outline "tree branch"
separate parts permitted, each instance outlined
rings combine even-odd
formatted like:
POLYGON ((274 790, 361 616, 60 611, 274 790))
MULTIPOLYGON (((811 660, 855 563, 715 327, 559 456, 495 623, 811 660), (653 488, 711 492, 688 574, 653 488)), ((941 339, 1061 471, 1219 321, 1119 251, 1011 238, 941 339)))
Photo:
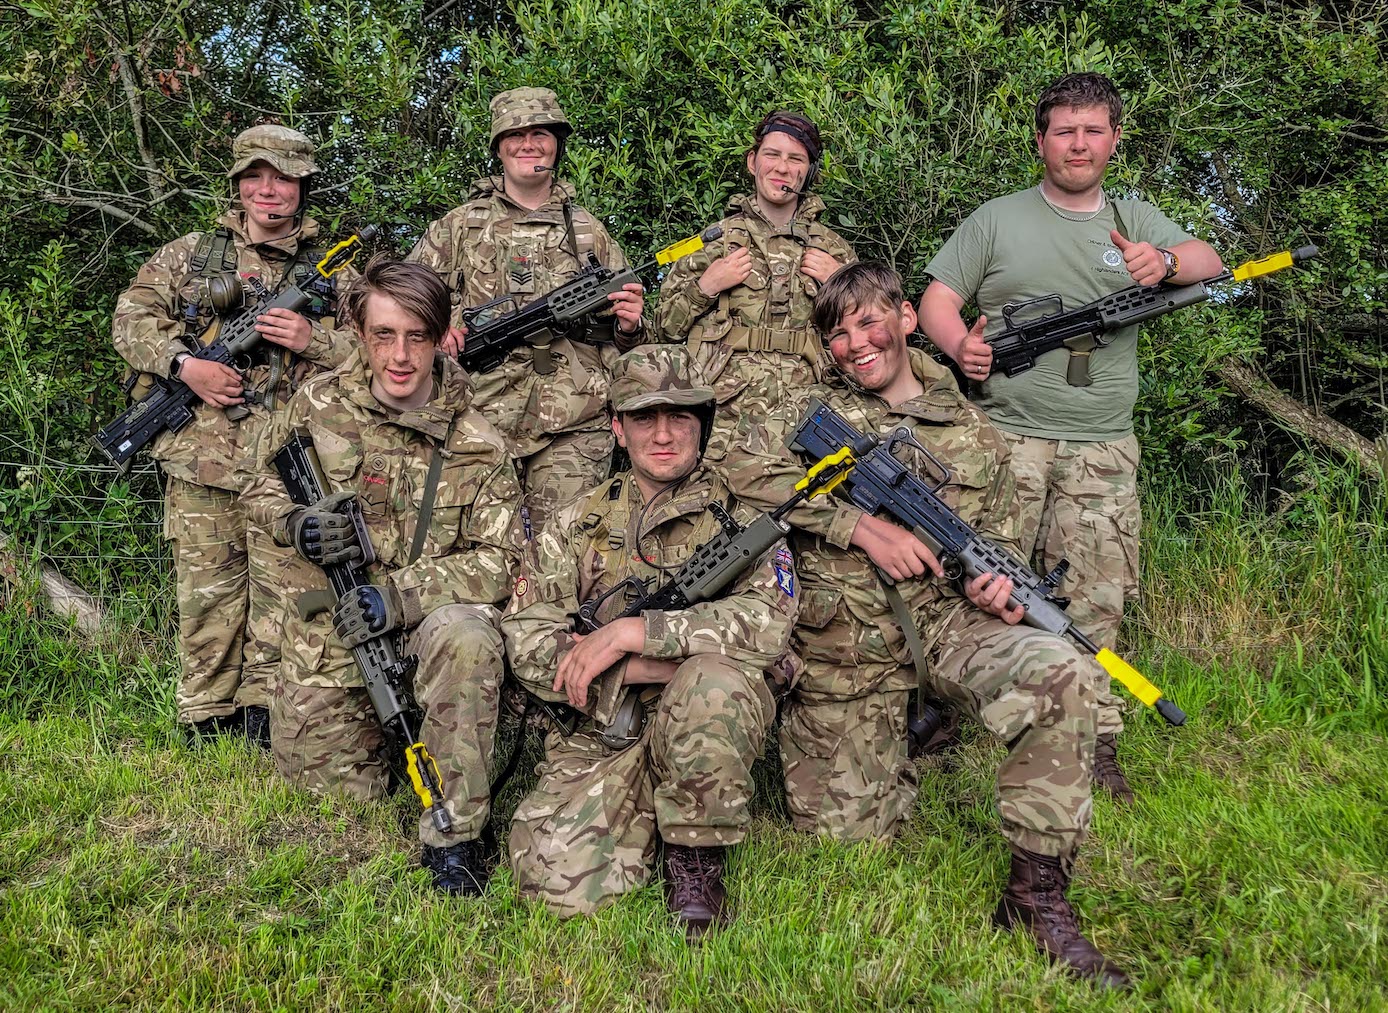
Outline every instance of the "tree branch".
POLYGON ((152 151, 149 147, 145 128, 143 102, 128 55, 124 50, 117 50, 116 57, 119 73, 131 113, 132 123, 137 146, 144 166, 152 198, 161 198, 165 193, 160 172, 152 151))
POLYGON ((1333 451, 1358 465, 1364 475, 1383 480, 1388 459, 1382 452, 1382 440, 1379 447, 1356 432, 1286 394, 1242 361, 1229 358, 1217 368, 1216 373, 1234 392, 1266 412, 1277 425, 1333 451))
POLYGON ((66 206, 75 206, 91 208, 120 221, 134 226, 153 237, 159 233, 155 227, 133 214, 115 206, 98 200, 63 195, 48 192, 41 195, 50 203, 66 206))

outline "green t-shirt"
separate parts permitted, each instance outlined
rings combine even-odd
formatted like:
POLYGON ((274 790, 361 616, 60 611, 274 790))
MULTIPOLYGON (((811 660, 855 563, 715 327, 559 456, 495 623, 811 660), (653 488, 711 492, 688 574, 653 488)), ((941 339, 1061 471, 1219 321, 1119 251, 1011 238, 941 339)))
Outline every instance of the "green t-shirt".
MULTIPOLYGON (((1087 222, 1071 221, 1054 212, 1035 187, 986 202, 964 222, 926 268, 928 274, 980 309, 988 318, 985 337, 1005 329, 1002 306, 1059 293, 1066 311, 1134 284, 1109 236, 1116 226, 1112 201, 1087 222)), ((997 427, 1014 434, 1081 441, 1111 441, 1129 436, 1138 388, 1136 346, 1139 327, 1135 325, 1117 332, 1108 346, 1095 349, 1090 360, 1091 385, 1077 388, 1066 383, 1069 349, 1057 349, 1038 357, 1033 367, 1011 378, 995 371, 983 384, 973 384, 970 394, 997 427)), ((1143 201, 1122 201, 1119 208, 1129 240, 1168 248, 1192 238, 1156 208, 1143 201)))

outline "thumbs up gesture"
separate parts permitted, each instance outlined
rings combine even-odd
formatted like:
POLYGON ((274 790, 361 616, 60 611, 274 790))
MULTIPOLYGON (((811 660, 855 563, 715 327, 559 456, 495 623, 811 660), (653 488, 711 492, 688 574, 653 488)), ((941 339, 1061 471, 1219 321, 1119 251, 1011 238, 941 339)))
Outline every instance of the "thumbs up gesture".
POLYGON ((1126 239, 1116 230, 1111 230, 1110 235, 1111 240, 1123 257, 1126 269, 1137 285, 1153 285, 1162 281, 1166 275, 1166 264, 1160 252, 1152 244, 1145 242, 1135 243, 1126 239))

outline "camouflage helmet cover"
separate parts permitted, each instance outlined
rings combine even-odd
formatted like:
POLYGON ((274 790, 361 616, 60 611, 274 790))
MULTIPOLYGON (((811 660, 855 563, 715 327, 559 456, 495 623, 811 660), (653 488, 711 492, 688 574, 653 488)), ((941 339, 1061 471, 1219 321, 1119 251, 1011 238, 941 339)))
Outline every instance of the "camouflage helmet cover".
POLYGON ((317 173, 318 169, 314 161, 315 145, 307 136, 291 128, 276 124, 262 124, 249 128, 238 135, 233 142, 233 163, 226 175, 233 179, 257 161, 265 161, 287 177, 300 178, 317 173))
POLYGON ((522 87, 499 93, 492 98, 490 105, 492 120, 490 143, 491 150, 495 152, 501 135, 509 131, 531 127, 550 127, 561 141, 572 132, 572 127, 559 104, 556 93, 548 88, 522 87))
POLYGON ((713 404, 715 396, 712 388, 695 385, 695 368, 686 348, 681 345, 641 345, 620 356, 613 365, 609 399, 615 413, 630 412, 656 406, 679 406, 684 407, 713 404))

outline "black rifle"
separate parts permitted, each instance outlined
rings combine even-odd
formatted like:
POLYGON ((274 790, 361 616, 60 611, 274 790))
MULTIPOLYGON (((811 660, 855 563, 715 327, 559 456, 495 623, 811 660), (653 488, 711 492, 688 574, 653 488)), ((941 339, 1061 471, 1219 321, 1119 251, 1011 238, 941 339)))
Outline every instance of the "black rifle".
MULTIPOLYGON (((203 403, 201 397, 178 378, 156 377, 151 392, 130 406, 92 437, 92 441, 113 464, 123 465, 140 450, 166 430, 176 432, 184 428, 194 419, 194 409, 203 403)), ((275 296, 256 280, 250 279, 254 301, 243 302, 242 308, 232 316, 217 319, 212 325, 218 329, 216 338, 204 345, 189 337, 191 358, 217 362, 243 372, 247 365, 245 355, 263 340, 255 325, 258 318, 269 310, 280 308, 298 312, 313 301, 315 294, 294 283, 275 296)), ((365 242, 375 236, 376 228, 369 226, 332 248, 315 266, 318 278, 325 281, 352 262, 365 242)), ((232 298, 243 298, 238 291, 232 298)))
MULTIPOLYGON (((1039 355, 1065 346, 1073 351, 1067 369, 1067 381, 1074 386, 1090 385, 1088 352, 1107 345, 1116 331, 1210 299, 1211 287, 1230 281, 1242 281, 1279 271, 1315 257, 1319 250, 1312 244, 1292 251, 1284 251, 1189 285, 1162 283, 1149 286, 1132 286, 1070 310, 1065 310, 1060 296, 1053 294, 1017 303, 1007 303, 1002 309, 1006 329, 986 340, 993 350, 992 370, 1012 376, 1031 368, 1039 355), (1028 317, 1018 323, 1017 316, 1028 317)), ((936 360, 950 365, 945 353, 938 353, 936 360)))
MULTIPOLYGON (((772 511, 764 513, 744 528, 718 504, 709 505, 723 530, 697 548, 671 578, 650 591, 646 581, 632 575, 580 606, 574 620, 574 632, 586 635, 617 619, 637 616, 648 610, 659 611, 679 610, 721 596, 738 576, 756 564, 763 554, 791 531, 791 525, 782 518, 804 500, 830 491, 843 480, 853 465, 848 450, 826 455, 809 469, 805 477, 796 484, 796 494, 772 511), (597 614, 607 600, 620 593, 634 596, 620 613, 604 621, 597 614)), ((567 736, 573 733, 582 715, 570 706, 546 701, 541 706, 567 736)))
POLYGON ((553 337, 562 336, 584 318, 611 305, 607 297, 630 283, 640 284, 640 273, 654 266, 667 264, 699 249, 722 235, 721 227, 712 226, 700 235, 688 238, 659 251, 652 260, 636 268, 629 267, 616 271, 599 263, 593 254, 589 252, 589 264, 573 279, 517 310, 477 323, 473 322, 490 310, 515 298, 510 294, 464 311, 463 319, 468 328, 458 362, 470 373, 486 372, 497 367, 512 349, 528 344, 534 348, 534 365, 537 373, 548 374, 554 371, 550 347, 553 337))
POLYGON ((783 518, 800 503, 816 495, 829 492, 845 479, 853 466, 850 452, 842 450, 823 455, 797 484, 795 494, 773 510, 762 514, 744 528, 716 502, 709 507, 721 525, 721 532, 697 548, 672 577, 651 591, 640 577, 629 576, 599 596, 580 605, 575 621, 575 632, 585 635, 616 619, 637 616, 646 611, 670 611, 717 598, 778 541, 790 533, 791 525, 783 518), (598 611, 609 598, 628 591, 634 596, 621 613, 608 620, 599 620, 598 611))
POLYGON ((811 400, 807 413, 789 440, 790 449, 807 459, 819 459, 847 447, 855 462, 842 490, 853 503, 871 515, 882 509, 911 531, 936 554, 949 580, 967 580, 986 572, 1011 579, 1014 587, 1007 605, 1025 608, 1024 622, 1033 627, 1070 638, 1147 706, 1154 707, 1169 724, 1182 725, 1187 716, 1134 668, 1107 648, 1101 649, 1076 627, 1064 610, 1069 601, 1056 595, 1057 586, 1068 564, 1063 563, 1044 578, 959 518, 937 495, 950 482, 951 472, 915 439, 908 426, 898 427, 887 439, 857 431, 848 421, 817 399, 811 400), (933 485, 914 474, 893 453, 904 444, 921 453, 937 476, 933 485))
MULTIPOLYGON (((435 827, 444 834, 452 830, 451 819, 445 807, 440 774, 432 756, 414 732, 415 709, 406 684, 414 669, 415 658, 400 658, 396 634, 387 631, 351 649, 381 726, 403 751, 406 770, 413 787, 435 827)), ((329 494, 329 485, 308 431, 297 428, 273 459, 291 501, 300 506, 310 506, 329 494)), ((323 566, 336 599, 371 582, 365 568, 377 559, 357 499, 344 504, 343 511, 352 520, 363 555, 360 560, 323 566)), ((301 614, 312 612, 301 603, 301 614)))

